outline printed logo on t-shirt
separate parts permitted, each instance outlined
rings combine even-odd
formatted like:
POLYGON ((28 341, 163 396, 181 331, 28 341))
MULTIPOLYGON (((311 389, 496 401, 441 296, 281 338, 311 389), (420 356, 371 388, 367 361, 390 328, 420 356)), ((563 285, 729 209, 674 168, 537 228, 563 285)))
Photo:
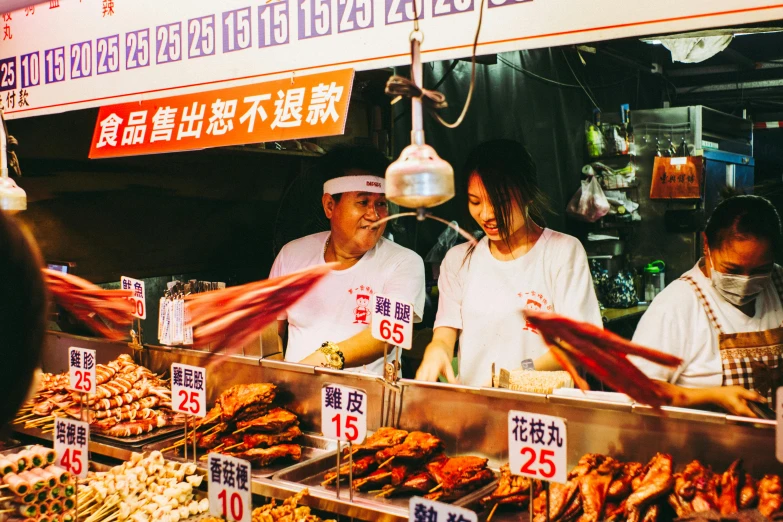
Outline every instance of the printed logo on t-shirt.
MULTIPOLYGON (((553 311, 553 305, 549 303, 549 302, 543 294, 533 291, 526 292, 519 292, 517 296, 523 300, 523 309, 553 311)), ((533 333, 537 333, 537 329, 533 325, 526 321, 523 331, 529 331, 533 333)))
POLYGON ((354 296, 356 300, 356 306, 353 311, 354 315, 353 322, 355 324, 362 324, 369 325, 370 312, 369 305, 374 291, 368 286, 363 285, 353 289, 349 289, 348 293, 354 296))

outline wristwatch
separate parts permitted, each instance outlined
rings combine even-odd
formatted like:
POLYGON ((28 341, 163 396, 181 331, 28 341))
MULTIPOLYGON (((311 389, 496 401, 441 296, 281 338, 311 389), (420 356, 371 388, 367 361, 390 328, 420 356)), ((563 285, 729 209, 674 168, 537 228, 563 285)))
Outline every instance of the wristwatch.
POLYGON ((340 350, 338 345, 330 341, 328 341, 323 343, 317 351, 323 353, 326 357, 327 361, 324 366, 334 369, 342 370, 344 368, 345 360, 344 355, 340 350))

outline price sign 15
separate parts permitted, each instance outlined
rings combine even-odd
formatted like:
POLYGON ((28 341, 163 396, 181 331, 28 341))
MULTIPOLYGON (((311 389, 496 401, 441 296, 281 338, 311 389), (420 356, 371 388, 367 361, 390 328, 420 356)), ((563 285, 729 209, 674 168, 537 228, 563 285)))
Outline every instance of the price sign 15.
POLYGON ((364 441, 367 431, 367 395, 365 391, 340 385, 328 384, 322 387, 322 411, 321 415, 322 429, 324 437, 352 443, 360 443, 364 441))
POLYGON ((470 510, 431 500, 420 497, 412 497, 409 502, 409 520, 411 521, 476 522, 478 519, 476 513, 470 510))
POLYGON ((509 461, 512 474, 561 483, 566 483, 567 461, 567 437, 565 420, 561 418, 511 410, 508 417, 508 437, 509 461))
POLYGON ((210 514, 223 517, 227 520, 239 522, 250 522, 252 506, 251 501, 250 479, 251 467, 249 462, 221 454, 211 453, 209 457, 208 466, 208 477, 209 481, 208 490, 210 514))
POLYGON ((56 416, 54 430, 54 448, 58 458, 57 465, 65 469, 74 475, 84 479, 87 475, 88 465, 89 423, 56 416))
POLYGON ((96 362, 96 354, 95 350, 84 349, 75 347, 69 347, 69 360, 70 390, 80 393, 94 394, 96 391, 96 376, 95 372, 96 362))
POLYGON ((409 350, 412 346, 414 310, 411 304, 396 300, 382 295, 376 294, 374 298, 372 312, 372 336, 377 339, 409 350))
POLYGON ((173 363, 171 367, 172 407, 174 411, 202 418, 206 416, 206 369, 199 367, 186 365, 178 363, 173 363))

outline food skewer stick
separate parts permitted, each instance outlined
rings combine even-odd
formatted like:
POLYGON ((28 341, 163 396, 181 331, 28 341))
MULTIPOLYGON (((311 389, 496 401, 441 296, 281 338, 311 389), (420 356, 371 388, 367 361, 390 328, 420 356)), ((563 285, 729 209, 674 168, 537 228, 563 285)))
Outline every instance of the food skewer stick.
POLYGON ((163 453, 173 450, 184 444, 184 442, 180 440, 177 442, 169 447, 161 449, 160 452, 163 453))
MULTIPOLYGON (((375 497, 380 497, 385 498, 391 495, 396 489, 397 488, 388 488, 386 489, 376 490, 377 494, 376 493, 375 497)), ((374 492, 369 492, 372 493, 374 492)))
POLYGON ((432 493, 437 491, 441 489, 442 488, 442 484, 439 484, 433 488, 430 491, 429 489, 429 493, 432 493))
POLYGON ((392 462, 392 461, 395 457, 393 456, 391 457, 378 466, 378 469, 380 469, 386 466, 390 463, 392 462))
POLYGON ((496 503, 491 510, 487 518, 487 521, 485 522, 491 522, 491 520, 494 514, 498 508, 500 504, 498 503, 496 503))
POLYGON ((17 417, 14 419, 13 424, 20 424, 29 418, 35 417, 37 415, 34 413, 30 413, 25 415, 17 417))
POLYGON ((244 445, 244 442, 240 442, 240 443, 232 445, 232 446, 225 447, 222 451, 227 451, 238 447, 244 445))

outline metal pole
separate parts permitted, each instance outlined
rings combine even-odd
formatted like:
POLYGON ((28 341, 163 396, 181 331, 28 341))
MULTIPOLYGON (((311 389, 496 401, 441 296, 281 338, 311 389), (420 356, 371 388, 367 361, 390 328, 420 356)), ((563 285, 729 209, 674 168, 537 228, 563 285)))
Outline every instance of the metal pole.
POLYGON ((341 447, 339 439, 337 442, 337 469, 336 473, 337 477, 336 482, 336 493, 338 500, 340 497, 340 485, 341 479, 340 475, 341 457, 340 452, 341 454, 341 447))
POLYGON ((187 416, 185 417, 184 430, 184 459, 187 463, 188 457, 188 427, 187 416))
POLYGON ((196 434, 197 434, 195 417, 194 419, 193 436, 193 463, 196 464, 198 460, 197 455, 197 439, 196 434))
POLYGON ((534 480, 530 479, 529 502, 529 518, 530 522, 533 522, 534 516, 533 502, 534 490, 534 480))
POLYGON ((352 463, 353 465, 352 457, 353 453, 352 446, 352 442, 350 441, 348 442, 349 454, 349 499, 352 503, 353 499, 353 484, 352 463))
POLYGON ((382 378, 384 382, 382 390, 381 415, 380 426, 385 426, 385 409, 386 387, 385 385, 386 381, 386 367, 388 351, 388 344, 384 343, 384 356, 382 374, 382 378))
MULTIPOLYGON (((423 69, 420 50, 422 34, 416 30, 411 36, 412 67, 411 72, 412 79, 415 85, 421 88, 423 84, 423 69)), ((411 97, 412 107, 412 142, 418 145, 424 145, 423 116, 422 102, 420 97, 411 97)))
POLYGON ((545 492, 546 506, 546 522, 550 522, 550 484, 548 481, 544 481, 545 492))

